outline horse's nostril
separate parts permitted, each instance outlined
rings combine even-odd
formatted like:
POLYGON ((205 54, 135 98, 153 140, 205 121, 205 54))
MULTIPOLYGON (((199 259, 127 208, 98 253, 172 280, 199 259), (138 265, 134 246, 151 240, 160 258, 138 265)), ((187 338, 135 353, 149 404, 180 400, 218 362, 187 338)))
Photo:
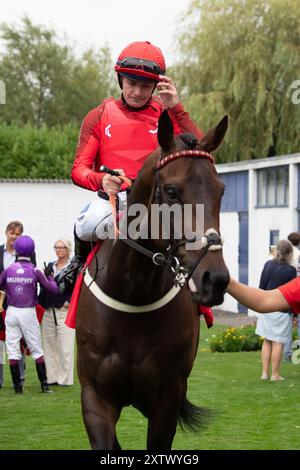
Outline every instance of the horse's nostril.
POLYGON ((228 271, 204 271, 202 278, 202 294, 203 298, 208 299, 218 299, 222 297, 227 286, 229 281, 229 275, 228 271))
POLYGON ((212 282, 210 277, 210 273, 209 271, 205 271, 202 278, 202 287, 203 295, 209 295, 211 291, 212 286, 212 282))

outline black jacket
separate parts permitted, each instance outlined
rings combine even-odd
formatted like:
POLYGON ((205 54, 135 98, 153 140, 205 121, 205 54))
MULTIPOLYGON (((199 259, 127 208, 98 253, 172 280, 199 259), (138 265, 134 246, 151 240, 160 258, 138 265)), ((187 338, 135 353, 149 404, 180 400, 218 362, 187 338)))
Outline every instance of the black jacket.
MULTIPOLYGON (((41 286, 38 298, 38 300, 39 304, 46 309, 54 307, 55 308, 61 308, 66 301, 70 302, 71 295, 69 294, 70 295, 63 294, 59 292, 56 294, 51 293, 47 291, 42 287, 41 286)), ((52 262, 47 265, 47 270, 48 268, 53 266, 54 262, 52 262)), ((54 280, 57 281, 59 276, 59 273, 58 275, 54 277, 54 280)))

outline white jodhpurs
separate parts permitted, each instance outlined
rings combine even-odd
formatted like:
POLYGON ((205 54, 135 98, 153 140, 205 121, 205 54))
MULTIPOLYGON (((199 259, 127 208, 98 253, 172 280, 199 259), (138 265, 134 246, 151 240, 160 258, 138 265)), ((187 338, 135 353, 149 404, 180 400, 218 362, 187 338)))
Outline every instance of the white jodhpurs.
MULTIPOLYGON (((75 230, 76 234, 81 240, 88 241, 95 241, 107 238, 109 232, 113 225, 113 219, 111 210, 111 206, 109 201, 99 197, 83 208, 75 223, 75 230)), ((127 195, 126 191, 123 191, 118 194, 119 202, 119 210, 124 211, 127 204, 127 195)))
POLYGON ((44 355, 41 345, 41 336, 40 327, 37 319, 35 307, 18 308, 16 307, 10 306, 7 308, 5 321, 6 325, 6 347, 9 359, 20 360, 22 356, 20 348, 20 341, 23 336, 34 360, 44 355))

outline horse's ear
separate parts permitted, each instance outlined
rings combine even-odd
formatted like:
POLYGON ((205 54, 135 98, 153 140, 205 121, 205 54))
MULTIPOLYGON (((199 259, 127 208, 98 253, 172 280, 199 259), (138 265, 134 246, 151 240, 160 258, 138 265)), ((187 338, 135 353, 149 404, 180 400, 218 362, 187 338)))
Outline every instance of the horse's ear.
POLYGON ((226 114, 222 119, 217 125, 216 127, 208 131, 206 135, 200 140, 201 147, 203 147, 206 151, 210 152, 214 150, 219 146, 223 139, 227 130, 228 126, 228 117, 226 114))
POLYGON ((163 150, 168 151, 171 147, 173 143, 173 133, 174 135, 173 128, 173 124, 167 110, 164 110, 161 115, 159 119, 158 126, 158 140, 159 144, 163 150))

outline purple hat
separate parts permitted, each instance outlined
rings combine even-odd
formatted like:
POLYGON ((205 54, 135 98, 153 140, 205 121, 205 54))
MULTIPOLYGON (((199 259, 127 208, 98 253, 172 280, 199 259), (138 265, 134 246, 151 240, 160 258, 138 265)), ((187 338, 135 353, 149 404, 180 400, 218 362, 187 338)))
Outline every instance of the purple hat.
POLYGON ((14 247, 16 251, 17 254, 21 256, 30 257, 34 252, 35 248, 35 244, 32 238, 28 236, 24 235, 17 238, 17 239, 14 243, 14 247))

